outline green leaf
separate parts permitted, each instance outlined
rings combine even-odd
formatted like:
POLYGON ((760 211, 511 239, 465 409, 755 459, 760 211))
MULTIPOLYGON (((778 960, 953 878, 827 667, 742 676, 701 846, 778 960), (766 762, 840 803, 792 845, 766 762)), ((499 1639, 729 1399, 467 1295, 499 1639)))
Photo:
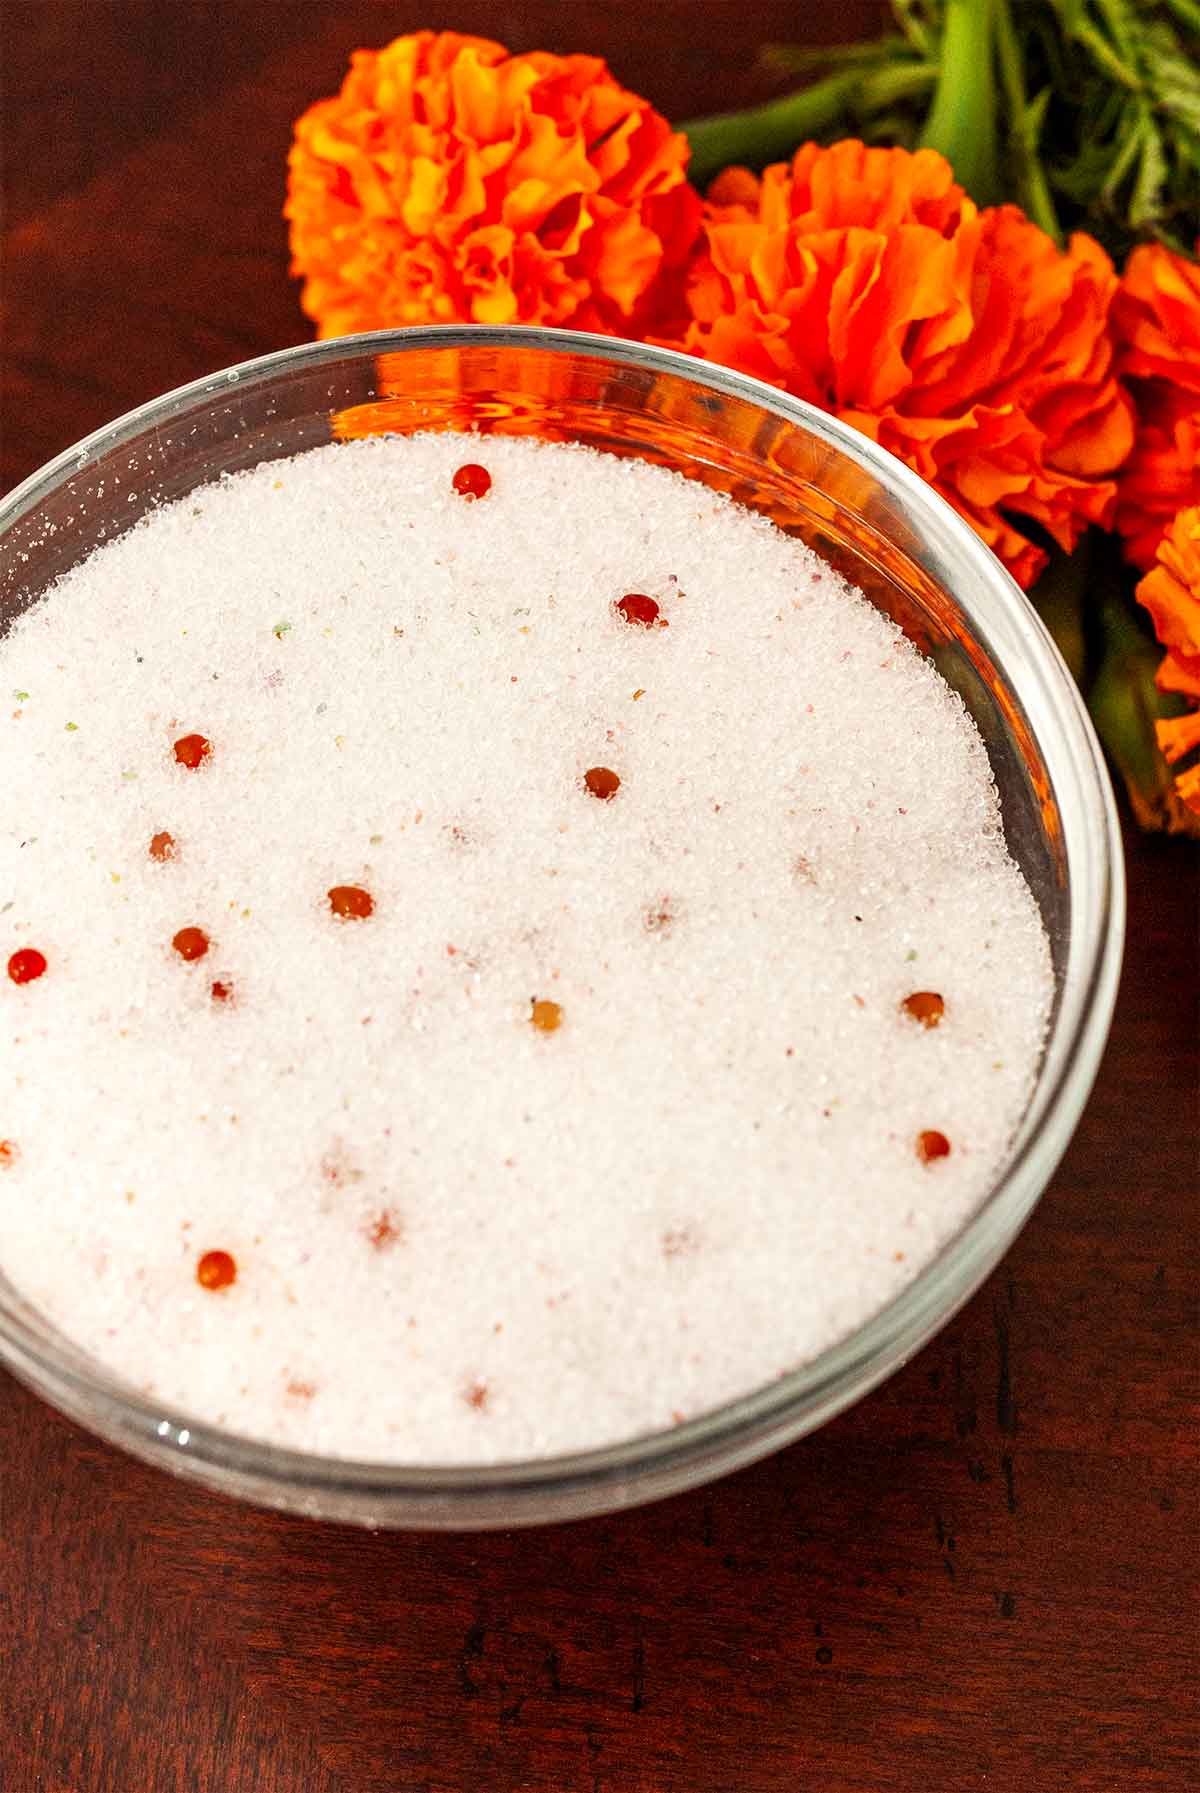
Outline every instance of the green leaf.
POLYGON ((1168 703, 1157 690, 1155 677, 1162 650, 1144 636, 1127 602, 1112 594, 1105 597, 1100 616, 1104 656, 1087 702, 1107 754, 1123 782, 1138 824, 1147 831, 1180 828, 1182 807, 1174 791, 1174 779, 1158 747, 1154 725, 1156 719, 1169 713, 1168 703))
POLYGON ((1083 684, 1086 662, 1086 652, 1083 616, 1091 561, 1091 540, 1087 537, 1072 556, 1056 548, 1051 553, 1048 564, 1030 593, 1030 598, 1051 635, 1077 684, 1083 684))
MULTIPOLYGON (((1156 105, 1174 117, 1200 130, 1200 61, 1189 60, 1181 51, 1173 32, 1162 24, 1148 27, 1144 47, 1144 64, 1147 86, 1156 105)), ((1196 53, 1200 59, 1200 45, 1196 53)))
POLYGON ((1200 38, 1200 0, 1163 0, 1167 10, 1200 38))
POLYGON ((1140 29, 1137 7, 1128 0, 1095 0, 1097 8, 1107 27, 1115 52, 1133 65, 1137 62, 1137 41, 1140 29))
POLYGON ((1099 192, 1107 202, 1111 203, 1127 175, 1135 165, 1141 150, 1146 128, 1144 119, 1132 112, 1123 127, 1120 145, 1115 158, 1111 162, 1099 192))
POLYGON ((1161 216, 1163 209, 1163 191, 1168 173, 1168 166, 1159 135, 1148 115, 1145 120, 1137 172, 1129 202, 1128 213, 1131 223, 1138 229, 1151 229, 1161 216))

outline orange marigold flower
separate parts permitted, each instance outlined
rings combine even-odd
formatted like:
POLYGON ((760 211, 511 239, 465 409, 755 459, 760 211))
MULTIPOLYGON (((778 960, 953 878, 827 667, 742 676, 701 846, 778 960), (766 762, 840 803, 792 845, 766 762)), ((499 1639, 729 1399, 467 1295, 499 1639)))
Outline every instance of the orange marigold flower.
POLYGON ((1138 426, 1133 452, 1120 477, 1116 523, 1129 559, 1143 571, 1153 567, 1157 545, 1174 516, 1181 510, 1200 503, 1200 266, 1158 244, 1140 246, 1131 253, 1113 308, 1119 370, 1128 381, 1137 406, 1138 426))
POLYGON ((561 324, 609 332, 639 330, 679 309, 687 257, 699 225, 700 200, 685 179, 687 144, 647 102, 620 87, 598 58, 537 53, 515 56, 488 39, 424 31, 397 39, 380 52, 357 50, 339 94, 314 105, 296 123, 285 212, 291 227, 292 272, 304 278, 302 302, 323 337, 391 325, 454 321, 561 324))
MULTIPOLYGON (((1200 703, 1200 505, 1182 511, 1160 541, 1155 565, 1140 582, 1136 595, 1151 615, 1158 638, 1169 650, 1158 676, 1159 686, 1200 703)), ((1200 817, 1200 711, 1190 710, 1182 715, 1156 722, 1157 738, 1166 760, 1173 765, 1188 757, 1191 763, 1176 774, 1176 790, 1183 803, 1200 817)))
POLYGON ((805 144, 790 163, 769 167, 754 190, 723 176, 706 212, 705 240, 688 287, 691 320, 681 346, 774 384, 837 414, 907 462, 960 511, 1026 587, 1046 558, 1019 525, 1028 516, 1068 551, 1088 523, 1108 524, 1115 501, 1113 474, 1132 441, 1131 407, 1114 374, 1107 317, 1117 281, 1110 260, 1092 239, 1076 235, 1066 254, 1012 205, 979 212, 936 152, 875 148, 847 139, 828 148, 805 144))

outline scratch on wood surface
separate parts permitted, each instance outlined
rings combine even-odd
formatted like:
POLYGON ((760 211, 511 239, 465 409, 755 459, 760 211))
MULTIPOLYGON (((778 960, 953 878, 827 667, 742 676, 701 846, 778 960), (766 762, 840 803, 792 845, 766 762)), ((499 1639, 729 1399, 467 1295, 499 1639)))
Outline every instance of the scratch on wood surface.
POLYGON ((468 1696, 476 1694, 479 1690, 479 1684, 474 1678, 469 1665, 482 1659, 486 1633, 484 1624, 480 1621, 476 1621, 469 1630, 461 1652, 458 1665, 458 1677, 462 1692, 468 1696))
POLYGON ((1006 1506, 1009 1513, 1016 1513, 1018 1506, 1018 1501, 1015 1494, 1013 1458, 1011 1452, 1003 1452, 1000 1457, 1000 1467, 1005 1487, 1006 1506))
POLYGON ((997 1301, 993 1308, 998 1355, 997 1394, 997 1422, 1001 1433, 1007 1436, 1014 1436, 1018 1429, 1017 1409, 1012 1387, 1010 1352, 1010 1335, 1007 1321, 997 1301))
POLYGON ((978 1422, 977 1403, 973 1385, 964 1372, 962 1354, 957 1350, 952 1358, 954 1393, 953 1401, 956 1433, 961 1438, 968 1436, 976 1430, 978 1422))
POLYGON ((645 1645, 639 1640, 633 1650, 633 1679, 631 1707, 634 1712, 640 1712, 645 1706, 645 1645))

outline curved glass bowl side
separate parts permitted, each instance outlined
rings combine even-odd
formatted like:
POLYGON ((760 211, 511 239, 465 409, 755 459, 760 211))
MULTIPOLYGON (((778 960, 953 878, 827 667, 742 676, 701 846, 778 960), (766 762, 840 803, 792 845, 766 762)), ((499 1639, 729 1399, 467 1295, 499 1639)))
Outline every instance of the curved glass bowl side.
POLYGON ((736 497, 810 543, 895 618, 960 693, 986 742, 1001 797, 1007 839, 1040 904, 1054 955, 1057 1001, 1038 1083, 1002 1177, 969 1226, 899 1296, 853 1336, 774 1385, 669 1432, 569 1458, 478 1470, 347 1463, 268 1447, 168 1411, 118 1383, 53 1330, 0 1280, 0 1352, 17 1374, 72 1417, 138 1455, 246 1499, 368 1525, 467 1527, 539 1522, 633 1505, 726 1472, 816 1427, 891 1373, 977 1288, 1019 1230, 1062 1154, 1090 1088, 1111 1017, 1123 930, 1123 884, 1115 808, 1098 748, 1073 683, 1032 609, 996 561, 955 513, 902 465, 836 420, 753 380, 672 353, 574 333, 472 328, 387 332, 280 352, 163 396, 63 454, 0 504, 0 632, 81 556, 155 507, 218 475, 332 440, 387 431, 458 428, 575 440, 664 464, 736 497))

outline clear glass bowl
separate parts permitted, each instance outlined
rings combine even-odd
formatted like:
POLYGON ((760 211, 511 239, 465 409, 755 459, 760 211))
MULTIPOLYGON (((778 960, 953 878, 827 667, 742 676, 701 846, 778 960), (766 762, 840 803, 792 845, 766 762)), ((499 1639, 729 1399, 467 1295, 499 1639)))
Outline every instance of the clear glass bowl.
POLYGON ((1073 681, 1029 603, 968 526, 906 467, 839 421, 754 380, 665 351, 576 333, 472 327, 378 333, 287 350, 233 368, 156 399, 77 445, 29 479, 0 505, 0 633, 63 572, 150 509, 222 474, 347 436, 426 429, 470 429, 572 440, 672 467, 732 494, 808 542, 893 616, 962 696, 984 737, 999 788, 1008 843, 1040 906, 1052 948, 1057 983, 1052 1025, 1035 1091, 1002 1173, 972 1221, 900 1295, 851 1336, 787 1377, 676 1429, 585 1454, 485 1468, 418 1468, 331 1459, 263 1445, 144 1399, 77 1350, 0 1278, 0 1353, 17 1375, 69 1416, 135 1454, 233 1495, 298 1512, 381 1527, 477 1528, 532 1523, 618 1509, 691 1486, 747 1463, 814 1429, 872 1388, 913 1354, 977 1288, 1012 1241, 1056 1167, 1086 1101, 1111 1020, 1123 939, 1124 889, 1118 825, 1104 763, 1073 681))

